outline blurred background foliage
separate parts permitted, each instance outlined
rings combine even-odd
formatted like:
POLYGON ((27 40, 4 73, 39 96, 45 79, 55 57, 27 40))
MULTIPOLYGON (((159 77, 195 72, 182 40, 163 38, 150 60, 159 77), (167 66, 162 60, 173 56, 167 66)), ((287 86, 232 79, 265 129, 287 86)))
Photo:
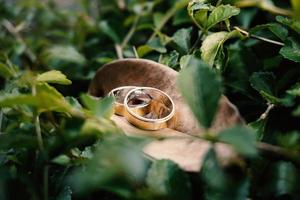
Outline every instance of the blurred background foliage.
POLYGON ((0 141, 0 199, 157 199, 300 199, 299 185, 300 145, 300 78, 300 14, 300 2, 296 0, 287 1, 265 0, 125 0, 0 0, 0 141), (178 71, 182 70, 179 83, 184 95, 199 121, 206 128, 210 127, 215 111, 200 107, 190 100, 200 84, 206 84, 210 91, 199 95, 195 102, 209 98, 208 107, 215 107, 222 90, 239 109, 249 127, 237 127, 221 132, 219 136, 207 135, 206 139, 212 142, 212 147, 206 156, 200 173, 186 173, 170 160, 154 160, 142 154, 141 150, 150 138, 128 138, 110 121, 113 99, 107 98, 99 100, 84 94, 97 69, 104 64, 119 58, 146 58, 165 64, 178 71), (221 167, 213 147, 215 141, 230 143, 246 161, 243 169, 221 167))

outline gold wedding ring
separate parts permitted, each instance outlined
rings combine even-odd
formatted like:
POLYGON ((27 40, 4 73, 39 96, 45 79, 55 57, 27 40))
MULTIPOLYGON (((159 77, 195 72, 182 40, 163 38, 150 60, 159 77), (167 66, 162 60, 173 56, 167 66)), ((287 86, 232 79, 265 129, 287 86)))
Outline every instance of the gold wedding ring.
POLYGON ((112 90, 108 95, 112 95, 116 98, 115 107, 115 114, 123 116, 131 123, 137 127, 146 130, 156 130, 161 129, 167 127, 167 122, 174 116, 175 110, 175 106, 173 100, 164 92, 158 89, 151 87, 123 86, 112 90))

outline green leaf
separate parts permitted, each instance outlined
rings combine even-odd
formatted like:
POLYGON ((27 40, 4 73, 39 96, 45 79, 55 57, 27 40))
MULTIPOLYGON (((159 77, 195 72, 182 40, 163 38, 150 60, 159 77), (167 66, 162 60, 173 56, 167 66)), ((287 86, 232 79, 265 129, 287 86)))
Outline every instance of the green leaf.
POLYGON ((187 68, 189 66, 194 66, 201 65, 202 61, 194 55, 184 55, 186 56, 182 56, 180 60, 180 68, 183 69, 187 68))
POLYGON ((278 98, 275 96, 276 92, 274 88, 275 82, 275 77, 273 73, 267 72, 256 72, 254 73, 253 73, 249 80, 252 87, 260 93, 264 99, 270 103, 277 105, 282 103, 282 99, 278 98))
POLYGON ((18 105, 31 105, 35 106, 39 105, 39 102, 38 98, 32 95, 18 94, 5 94, 7 95, 2 95, 0 98, 0 107, 12 107, 18 105))
POLYGON ((282 25, 277 23, 270 23, 266 24, 258 25, 253 28, 248 32, 251 34, 257 34, 261 31, 265 30, 269 30, 271 32, 276 36, 283 41, 287 38, 288 34, 288 30, 282 25))
MULTIPOLYGON (((211 147, 205 156, 201 170, 200 174, 202 179, 202 183, 204 191, 204 200, 244 200, 248 198, 249 192, 249 188, 250 184, 247 178, 239 177, 238 179, 231 175, 226 173, 219 164, 215 150, 211 147)), ((239 172, 235 171, 236 175, 239 172)))
POLYGON ((114 111, 114 98, 112 97, 105 97, 101 99, 96 99, 98 98, 90 96, 88 95, 84 94, 80 96, 83 103, 95 116, 100 117, 109 118, 113 115, 114 111))
POLYGON ((53 83, 65 85, 68 85, 72 83, 69 79, 65 78, 67 77, 59 71, 55 70, 52 70, 38 75, 37 77, 37 81, 42 82, 53 83))
POLYGON ((167 51, 167 50, 164 46, 160 39, 156 37, 156 38, 151 39, 148 43, 147 41, 147 45, 152 49, 160 53, 166 53, 167 51))
POLYGON ((291 60, 295 62, 300 62, 300 41, 295 38, 290 38, 292 37, 288 38, 285 44, 285 46, 280 49, 280 54, 287 59, 291 60))
POLYGON ((299 193, 298 182, 300 177, 297 168, 292 164, 293 163, 280 161, 272 165, 272 166, 269 170, 268 176, 266 177, 268 181, 268 191, 265 191, 268 193, 269 197, 278 198, 286 196, 290 196, 292 200, 293 199, 298 199, 299 197, 299 193))
POLYGON ((177 66, 177 62, 179 57, 179 53, 175 50, 172 51, 168 54, 166 54, 162 55, 162 57, 160 63, 161 63, 172 68, 175 68, 177 66))
POLYGON ((219 32, 211 34, 205 38, 205 39, 203 42, 200 51, 201 49, 201 56, 202 58, 208 65, 213 66, 215 60, 220 50, 221 51, 222 51, 223 45, 226 41, 227 40, 234 37, 238 37, 239 35, 238 31, 232 31, 230 32, 219 32))
POLYGON ((206 4, 206 1, 190 1, 188 5, 188 12, 191 17, 196 23, 199 27, 200 26, 199 28, 203 29, 206 27, 208 15, 208 11, 210 11, 213 7, 208 4, 206 4))
POLYGON ((295 19, 292 19, 281 16, 277 16, 276 19, 279 22, 290 27, 291 29, 295 31, 299 34, 300 34, 300 21, 295 19))
POLYGON ((158 28, 159 27, 162 20, 164 16, 162 13, 154 13, 153 18, 153 20, 155 28, 158 28))
POLYGON ((246 127, 240 126, 235 126, 237 127, 230 128, 223 131, 221 131, 217 137, 218 140, 232 145, 238 153, 239 153, 246 156, 255 156, 257 153, 256 145, 255 141, 255 133, 250 129, 246 127))
POLYGON ((6 79, 10 78, 14 76, 14 74, 13 70, 8 67, 8 66, 3 63, 0 62, 0 76, 6 79))
POLYGON ((47 64, 52 63, 58 61, 62 61, 79 64, 84 64, 86 61, 85 57, 81 54, 72 46, 63 46, 55 45, 57 46, 53 46, 45 50, 42 55, 44 58, 44 62, 47 64))
POLYGON ((99 24, 99 26, 102 32, 106 35, 114 42, 118 44, 121 43, 121 40, 116 32, 112 28, 108 23, 107 21, 101 21, 99 24))
POLYGON ((263 91, 268 94, 273 95, 274 93, 274 88, 273 88, 275 81, 275 77, 273 73, 267 72, 257 72, 253 73, 249 80, 251 84, 252 87, 259 92, 263 91))
POLYGON ((69 186, 65 186, 62 191, 61 191, 56 199, 57 200, 72 200, 72 191, 70 187, 69 186))
POLYGON ((209 128, 211 125, 218 107, 219 97, 220 99, 222 91, 221 86, 221 78, 204 63, 202 62, 198 65, 192 65, 182 70, 178 78, 178 84, 181 92, 184 98, 189 105, 192 111, 198 120, 201 125, 206 128, 209 128))
POLYGON ((71 160, 67 155, 61 154, 63 155, 60 155, 54 158, 54 160, 53 158, 51 162, 57 164, 62 165, 64 166, 69 164, 71 160))
POLYGON ((287 90, 287 93, 291 95, 300 97, 300 83, 298 83, 291 88, 292 89, 287 90))
POLYGON ((208 18, 206 26, 206 30, 208 30, 212 27, 218 23, 226 20, 232 17, 233 16, 237 15, 240 13, 240 9, 234 6, 226 5, 221 5, 213 9, 211 13, 208 18))
POLYGON ((188 53, 189 49, 190 49, 191 35, 192 28, 182 28, 175 32, 175 33, 172 38, 174 43, 179 47, 181 52, 186 53, 188 53))
POLYGON ((173 162, 169 160, 158 160, 153 162, 148 172, 146 180, 147 184, 151 191, 160 197, 163 197, 176 200, 185 200, 192 199, 192 195, 191 184, 187 175, 173 162))
POLYGON ((160 53, 166 53, 167 51, 167 50, 164 45, 161 41, 160 38, 155 37, 149 41, 148 41, 146 45, 139 46, 137 50, 138 55, 139 57, 143 57, 149 53, 153 51, 156 51, 160 53))
POLYGON ((300 106, 298 106, 293 112, 292 114, 295 116, 300 117, 300 106))
POLYGON ((142 138, 135 138, 118 135, 104 138, 96 148, 93 158, 84 165, 84 170, 81 168, 77 169, 69 178, 69 182, 76 193, 83 194, 100 189, 112 192, 128 199, 131 199, 132 192, 137 186, 142 184, 147 172, 149 162, 147 161, 142 153, 142 148, 150 141, 142 138))

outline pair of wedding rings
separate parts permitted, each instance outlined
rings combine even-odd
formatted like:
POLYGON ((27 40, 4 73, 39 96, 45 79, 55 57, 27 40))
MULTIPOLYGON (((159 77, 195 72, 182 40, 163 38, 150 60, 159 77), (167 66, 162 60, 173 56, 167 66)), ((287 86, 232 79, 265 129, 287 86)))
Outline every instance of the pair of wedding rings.
POLYGON ((158 89, 151 87, 124 86, 113 89, 108 95, 114 97, 115 101, 114 106, 115 114, 126 117, 127 121, 139 128, 146 130, 158 130, 166 127, 169 120, 174 116, 175 110, 175 106, 173 100, 164 92, 158 89))

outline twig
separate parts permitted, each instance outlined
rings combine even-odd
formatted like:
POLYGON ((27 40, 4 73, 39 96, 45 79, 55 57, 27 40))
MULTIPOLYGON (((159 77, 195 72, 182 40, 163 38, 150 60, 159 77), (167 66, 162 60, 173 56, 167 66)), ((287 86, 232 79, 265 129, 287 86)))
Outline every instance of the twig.
POLYGON ((119 59, 123 59, 123 51, 120 45, 119 44, 115 44, 115 48, 118 58, 119 59))
POLYGON ((177 11, 178 10, 187 5, 189 1, 181 1, 183 2, 179 2, 169 9, 161 20, 160 24, 158 26, 155 30, 150 37, 148 41, 149 41, 155 37, 156 35, 165 25, 174 15, 177 11))
POLYGON ((10 33, 15 37, 18 42, 22 44, 25 48, 25 53, 29 58, 32 61, 36 60, 36 56, 34 54, 29 48, 24 40, 19 33, 20 29, 15 27, 14 26, 9 20, 5 19, 2 22, 2 24, 8 31, 10 33))
MULTIPOLYGON (((262 142, 256 142, 256 147, 259 151, 261 155, 274 159, 289 161, 300 167, 300 151, 290 150, 277 146, 262 142)), ((193 135, 185 133, 183 133, 187 135, 195 138, 198 139, 209 141, 213 143, 219 142, 223 143, 223 142, 218 140, 214 135, 207 134, 202 136, 198 135, 193 135)))
MULTIPOLYGON (((34 121, 35 126, 36 130, 36 133, 39 147, 41 151, 44 151, 43 138, 42 139, 41 129, 40 122, 38 114, 36 114, 34 121)), ((34 86, 32 86, 32 95, 34 95, 35 97, 36 93, 36 87, 34 86)))
POLYGON ((121 48, 123 49, 128 43, 129 42, 133 35, 136 30, 137 25, 140 18, 140 15, 137 15, 135 18, 133 23, 129 31, 123 40, 121 44, 121 48))
POLYGON ((261 9, 269 12, 273 14, 278 15, 290 16, 292 15, 292 11, 286 9, 280 8, 276 6, 271 4, 265 0, 242 0, 244 1, 239 1, 235 4, 236 6, 241 8, 248 7, 257 7, 261 9))
POLYGON ((268 104, 268 106, 264 113, 262 114, 261 115, 259 119, 262 119, 263 120, 264 118, 265 120, 271 110, 276 106, 273 104, 268 104))
POLYGON ((247 37, 248 37, 260 40, 266 42, 281 46, 284 46, 284 43, 277 41, 266 38, 252 34, 251 34, 248 32, 244 30, 239 27, 235 26, 234 29, 238 31, 247 37))
POLYGON ((136 58, 140 58, 139 57, 137 50, 135 46, 133 46, 133 50, 136 58))
POLYGON ((290 161, 299 167, 300 165, 300 156, 299 151, 294 151, 285 149, 281 147, 276 146, 266 143, 261 142, 257 142, 256 145, 257 149, 261 152, 262 155, 275 159, 285 160, 286 161, 290 161))

